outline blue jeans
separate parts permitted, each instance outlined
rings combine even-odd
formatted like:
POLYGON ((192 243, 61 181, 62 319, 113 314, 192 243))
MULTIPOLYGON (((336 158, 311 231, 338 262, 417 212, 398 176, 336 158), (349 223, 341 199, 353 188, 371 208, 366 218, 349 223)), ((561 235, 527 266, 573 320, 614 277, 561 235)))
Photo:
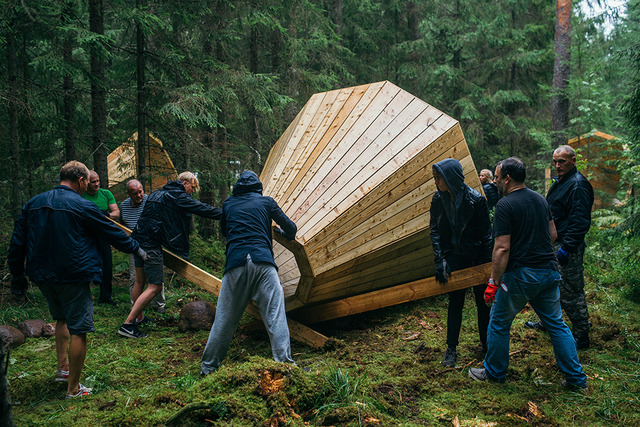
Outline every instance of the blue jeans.
POLYGON ((504 274, 502 279, 508 289, 498 286, 495 303, 492 307, 487 339, 488 349, 484 364, 487 373, 493 380, 504 381, 509 362, 509 346, 511 325, 515 317, 523 308, 529 302, 548 331, 553 347, 558 367, 565 375, 568 384, 586 388, 586 376, 579 361, 575 343, 572 333, 563 320, 559 297, 559 289, 560 275, 556 270, 544 269, 521 268, 504 274))

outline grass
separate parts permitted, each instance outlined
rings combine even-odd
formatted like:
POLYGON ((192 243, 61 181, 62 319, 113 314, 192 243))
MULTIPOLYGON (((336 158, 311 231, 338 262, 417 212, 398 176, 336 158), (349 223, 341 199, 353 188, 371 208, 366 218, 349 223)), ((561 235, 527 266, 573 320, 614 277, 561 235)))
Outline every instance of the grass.
MULTIPOLYGON (((640 425, 640 307, 624 296, 623 287, 610 280, 601 280, 605 266, 599 263, 588 267, 587 294, 592 320, 592 348, 578 353, 589 378, 589 389, 581 393, 564 390, 559 384, 563 377, 556 367, 548 335, 523 328, 523 323, 534 315, 530 310, 518 315, 512 328, 511 361, 505 385, 473 382, 467 376, 468 368, 482 365, 471 292, 467 294, 457 368, 451 369, 439 365, 445 349, 446 297, 441 296, 314 325, 315 329, 340 341, 338 346, 318 351, 293 341, 292 347, 298 367, 273 363, 266 333, 238 329, 223 367, 202 380, 199 375, 200 360, 209 331, 179 333, 177 324, 180 308, 189 301, 203 299, 215 303, 214 297, 175 276, 167 291, 167 313, 156 316, 156 325, 143 328, 150 336, 142 341, 119 338, 115 332, 129 310, 127 272, 116 274, 115 298, 119 303, 117 307, 96 305, 94 319, 97 332, 89 335, 87 357, 82 382, 96 390, 94 395, 78 400, 64 400, 65 384, 54 382, 55 350, 54 338, 33 338, 11 352, 8 379, 16 425, 102 425, 133 426, 166 424, 259 426, 276 425, 383 425, 528 425, 640 425)), ((30 288, 28 304, 16 307, 3 302, 0 308, 0 322, 14 326, 28 318, 51 320, 44 300, 37 289, 30 288)))

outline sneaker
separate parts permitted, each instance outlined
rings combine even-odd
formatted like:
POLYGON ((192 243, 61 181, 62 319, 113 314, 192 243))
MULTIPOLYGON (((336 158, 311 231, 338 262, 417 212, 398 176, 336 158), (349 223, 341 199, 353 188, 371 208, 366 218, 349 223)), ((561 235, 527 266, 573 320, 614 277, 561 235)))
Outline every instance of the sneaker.
POLYGON ((119 335, 129 338, 143 338, 147 336, 147 335, 139 331, 135 323, 129 324, 123 323, 119 329, 118 332, 119 335))
POLYGON ((92 389, 84 386, 85 385, 79 384, 79 389, 77 394, 72 395, 68 393, 66 393, 66 399, 81 397, 87 396, 92 394, 92 389))
POLYGON ((55 377, 55 381, 58 382, 67 382, 69 377, 69 371, 58 369, 56 372, 55 377))
POLYGON ((528 321, 524 323, 524 327, 530 329, 536 329, 544 332, 546 329, 544 325, 543 325, 541 321, 536 322, 530 321, 528 321))
POLYGON ((163 307, 158 307, 154 308, 154 310, 156 313, 163 314, 165 313, 165 308, 163 307))
POLYGON ((457 353, 454 349, 448 348, 445 353, 445 355, 441 363, 444 366, 451 367, 455 367, 457 359, 457 353))
POLYGON ((470 368, 469 373, 468 372, 469 377, 476 381, 489 381, 493 382, 504 383, 504 379, 500 380, 490 376, 487 372, 485 368, 470 368))
POLYGON ((155 323, 155 319, 151 318, 145 316, 142 320, 138 321, 136 319, 135 324, 138 326, 151 323, 155 323))
POLYGON ((561 383, 561 386, 569 390, 577 391, 581 391, 587 389, 587 385, 586 384, 583 386, 567 382, 567 380, 563 380, 561 383))

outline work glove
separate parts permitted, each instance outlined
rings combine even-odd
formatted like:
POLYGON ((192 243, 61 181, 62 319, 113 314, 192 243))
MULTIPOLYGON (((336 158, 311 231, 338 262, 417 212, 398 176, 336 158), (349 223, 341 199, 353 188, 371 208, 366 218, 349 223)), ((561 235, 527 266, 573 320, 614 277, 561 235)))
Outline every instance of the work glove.
POLYGON ((565 266, 568 264, 569 260, 569 253, 561 247, 558 250, 557 255, 557 259, 559 263, 561 266, 565 266))
POLYGON ((495 301, 495 297, 498 289, 494 282, 493 278, 490 278, 487 283, 486 289, 484 293, 484 298, 485 302, 488 307, 491 307, 495 301))
POLYGON ((135 254, 137 256, 143 260, 144 261, 146 261, 148 257, 148 254, 141 248, 143 247, 139 247, 135 254))
POLYGON ((11 280, 11 293, 14 295, 24 295, 28 287, 29 283, 26 277, 22 275, 17 276, 13 276, 11 280))
POLYGON ((448 282, 448 278, 451 274, 451 269, 448 264, 443 257, 436 265, 435 277, 438 282, 445 284, 448 282))
POLYGON ((284 237, 286 238, 285 232, 280 228, 278 227, 274 227, 273 229, 274 233, 279 234, 284 237))

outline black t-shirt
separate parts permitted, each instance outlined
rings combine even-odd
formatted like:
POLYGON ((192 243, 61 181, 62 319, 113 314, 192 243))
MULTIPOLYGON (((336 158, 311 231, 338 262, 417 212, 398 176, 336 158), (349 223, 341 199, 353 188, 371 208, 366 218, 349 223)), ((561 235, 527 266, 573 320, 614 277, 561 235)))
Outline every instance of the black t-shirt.
POLYGON ((558 270, 557 263, 550 236, 549 223, 552 217, 549 207, 544 197, 526 187, 512 192, 497 202, 494 218, 494 236, 510 235, 510 254, 506 271, 523 267, 558 270))

